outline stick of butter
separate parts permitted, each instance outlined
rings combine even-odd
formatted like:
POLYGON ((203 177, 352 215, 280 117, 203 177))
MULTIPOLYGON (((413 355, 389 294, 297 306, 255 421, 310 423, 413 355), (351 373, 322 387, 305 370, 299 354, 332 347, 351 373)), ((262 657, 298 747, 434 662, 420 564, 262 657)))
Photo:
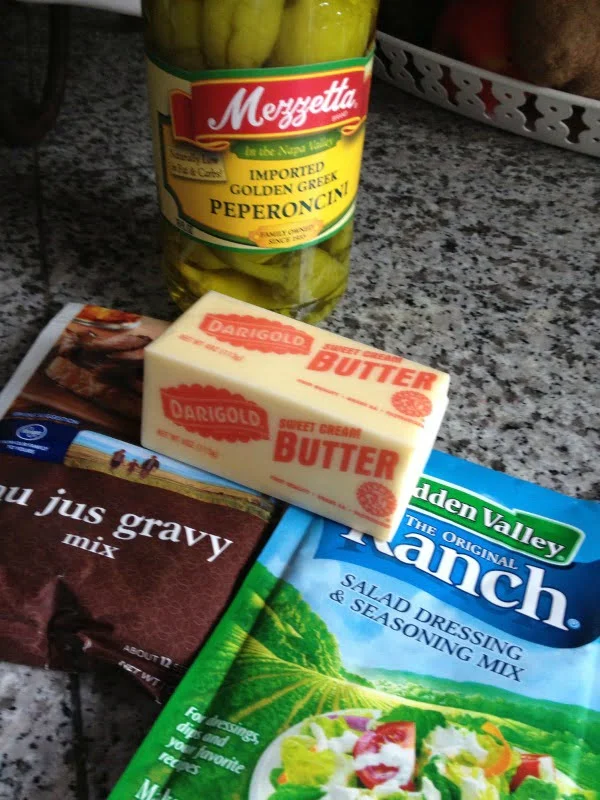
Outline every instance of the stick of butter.
POLYGON ((433 445, 447 405, 449 375, 211 291, 197 302, 145 350, 142 445, 310 510, 386 541, 392 537, 411 497, 433 445))

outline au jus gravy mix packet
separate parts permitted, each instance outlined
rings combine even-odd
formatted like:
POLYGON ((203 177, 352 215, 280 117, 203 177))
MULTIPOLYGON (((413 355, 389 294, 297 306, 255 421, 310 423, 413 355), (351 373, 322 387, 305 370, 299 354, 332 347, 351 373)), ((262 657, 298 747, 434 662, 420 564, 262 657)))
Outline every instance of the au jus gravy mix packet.
POLYGON ((43 331, 0 396, 0 658, 28 665, 68 670, 89 668, 97 658, 124 669, 159 699, 170 692, 231 599, 239 579, 270 526, 274 508, 271 498, 139 446, 144 348, 166 328, 167 323, 141 316, 92 306, 75 305, 64 308, 43 331))

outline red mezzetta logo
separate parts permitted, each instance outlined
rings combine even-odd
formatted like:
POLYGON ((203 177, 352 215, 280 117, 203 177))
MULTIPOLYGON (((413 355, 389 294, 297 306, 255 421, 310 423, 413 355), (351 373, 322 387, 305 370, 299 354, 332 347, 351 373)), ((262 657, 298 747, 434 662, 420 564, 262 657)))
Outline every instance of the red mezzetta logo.
POLYGON ((208 313, 202 320, 199 327, 204 332, 212 336, 221 342, 241 347, 251 351, 258 351, 264 353, 305 355, 309 355, 314 339, 308 334, 290 325, 265 318, 255 317, 248 315, 224 314, 216 314, 208 313))
POLYGON ((371 62, 366 65, 306 75, 275 76, 270 78, 264 74, 255 78, 210 80, 191 83, 191 94, 175 89, 169 97, 174 138, 208 149, 223 150, 229 147, 229 139, 258 138, 276 138, 340 128, 345 136, 354 133, 366 119, 371 78, 371 62))
POLYGON ((183 385, 161 389, 161 397, 164 415, 168 420, 192 433, 219 441, 236 442, 247 442, 269 439, 268 413, 256 403, 228 390, 195 384, 183 385))

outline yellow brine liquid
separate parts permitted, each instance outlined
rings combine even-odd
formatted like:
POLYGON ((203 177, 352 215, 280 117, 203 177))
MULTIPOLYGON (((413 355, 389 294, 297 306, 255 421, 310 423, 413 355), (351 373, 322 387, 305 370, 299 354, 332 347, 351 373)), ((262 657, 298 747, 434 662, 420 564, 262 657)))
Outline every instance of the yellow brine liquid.
POLYGON ((183 310, 210 289, 313 323, 327 316, 344 292, 348 276, 354 210, 359 178, 372 69, 372 49, 378 0, 144 0, 150 105, 159 200, 163 219, 164 266, 171 295, 183 310))

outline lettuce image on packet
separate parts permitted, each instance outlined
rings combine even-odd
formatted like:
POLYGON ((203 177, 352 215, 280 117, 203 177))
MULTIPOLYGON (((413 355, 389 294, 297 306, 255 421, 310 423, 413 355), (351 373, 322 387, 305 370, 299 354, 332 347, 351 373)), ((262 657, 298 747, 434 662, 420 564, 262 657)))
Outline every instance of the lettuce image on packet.
POLYGON ((599 504, 573 499, 437 452, 432 455, 394 540, 387 544, 295 508, 288 509, 236 597, 110 796, 112 800, 504 800, 594 800, 600 796, 599 583, 600 575, 599 504))

